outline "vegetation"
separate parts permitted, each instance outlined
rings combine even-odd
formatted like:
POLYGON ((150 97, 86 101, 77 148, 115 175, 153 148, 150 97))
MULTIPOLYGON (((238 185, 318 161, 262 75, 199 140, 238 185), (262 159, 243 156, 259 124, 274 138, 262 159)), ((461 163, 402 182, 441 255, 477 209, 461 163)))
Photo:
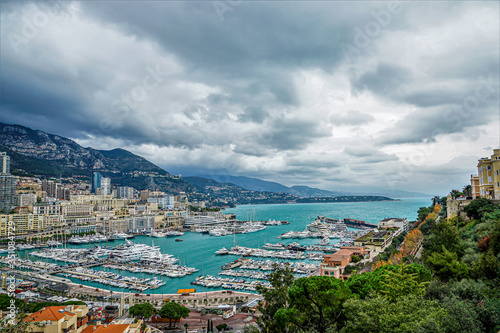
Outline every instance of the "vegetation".
MULTIPOLYGON (((394 239, 396 244, 372 266, 372 270, 361 274, 354 274, 344 281, 328 276, 316 276, 294 280, 288 268, 275 271, 269 275, 270 289, 258 287, 265 300, 258 306, 263 316, 256 321, 261 332, 318 332, 322 333, 339 332, 441 332, 449 333, 462 332, 498 332, 500 328, 500 207, 488 200, 476 199, 465 209, 473 219, 464 221, 455 216, 448 217, 442 212, 445 207, 443 198, 434 197, 432 207, 421 207, 415 229, 394 239), (423 251, 417 251, 422 245, 423 251)), ((468 193, 466 187, 463 192, 453 192, 452 196, 460 197, 468 193)), ((255 327, 247 326, 244 332, 258 332, 255 327)))
POLYGON ((156 310, 150 303, 142 303, 140 304, 136 304, 129 308, 129 315, 133 317, 138 317, 142 319, 149 318, 155 314, 156 310))
POLYGON ((182 318, 185 318, 189 316, 189 309, 180 305, 180 304, 173 302, 169 302, 164 305, 163 306, 159 312, 159 315, 163 318, 168 318, 169 320, 169 325, 171 328, 173 319, 176 322, 182 318))

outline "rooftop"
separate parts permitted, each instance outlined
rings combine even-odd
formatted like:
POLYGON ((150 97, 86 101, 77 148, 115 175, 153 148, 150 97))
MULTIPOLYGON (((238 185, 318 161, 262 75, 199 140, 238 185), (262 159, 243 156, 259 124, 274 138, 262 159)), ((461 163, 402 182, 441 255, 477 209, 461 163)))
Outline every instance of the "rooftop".
POLYGON ((76 314, 71 312, 65 311, 65 306, 51 306, 42 309, 39 311, 32 314, 24 319, 27 321, 57 321, 61 319, 66 315, 75 316, 76 314))
POLYGON ((130 325, 126 324, 111 324, 109 325, 93 325, 89 326, 80 333, 121 333, 128 332, 130 325))

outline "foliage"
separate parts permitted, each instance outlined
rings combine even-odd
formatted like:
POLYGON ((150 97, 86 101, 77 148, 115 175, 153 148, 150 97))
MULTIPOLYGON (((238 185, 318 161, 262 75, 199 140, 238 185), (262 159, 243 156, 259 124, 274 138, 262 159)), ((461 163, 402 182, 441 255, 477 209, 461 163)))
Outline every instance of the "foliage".
POLYGON ((190 310, 186 308, 175 302, 168 302, 160 309, 159 314, 162 318, 167 318, 171 321, 169 321, 169 326, 172 326, 172 320, 176 320, 176 321, 182 318, 187 318, 189 315, 190 310))
POLYGON ((459 261, 456 253, 448 251, 443 244, 442 249, 442 253, 438 252, 433 252, 427 259, 427 263, 433 273, 437 277, 441 280, 446 281, 453 279, 457 279, 466 278, 468 275, 468 268, 466 264, 459 261))
POLYGON ((457 254, 458 258, 461 258, 463 255, 465 250, 464 245, 459 235, 458 228, 450 221, 450 217, 436 225, 429 236, 424 239, 423 244, 424 249, 423 252, 423 257, 426 258, 432 253, 438 252, 442 252, 443 246, 448 250, 457 254))
POLYGON ((217 329, 220 333, 220 331, 224 331, 228 326, 227 324, 223 323, 224 324, 220 324, 216 326, 217 329))
POLYGON ((500 261, 495 255, 494 257, 493 251, 489 251, 481 256, 481 258, 479 262, 473 264, 472 272, 472 276, 477 279, 486 279, 491 280, 496 279, 500 279, 500 261))
POLYGON ((345 313, 347 319, 346 326, 340 331, 347 333, 371 333, 380 332, 388 333, 411 332, 438 332, 442 331, 443 319, 446 315, 446 310, 440 307, 438 302, 424 299, 421 297, 411 295, 398 298, 393 302, 384 297, 369 298, 364 300, 354 299, 350 299, 344 303, 345 313))
POLYGON ((12 299, 15 301, 14 305, 18 310, 22 310, 26 308, 26 302, 17 299, 13 297, 10 297, 6 295, 0 295, 0 310, 4 311, 8 311, 12 299))
MULTIPOLYGON (((380 292, 384 287, 383 282, 389 272, 396 273, 401 270, 401 265, 385 265, 370 272, 351 276, 345 283, 352 293, 358 297, 364 299, 371 294, 380 294, 380 292)), ((431 273, 422 265, 414 263, 409 265, 404 265, 404 276, 408 275, 415 276, 414 281, 418 284, 429 282, 431 279, 431 273)))
POLYGON ((398 298, 408 295, 414 295, 421 296, 425 294, 426 288, 429 283, 428 281, 424 282, 418 282, 418 273, 414 272, 410 273, 411 268, 403 263, 401 263, 396 271, 387 270, 383 276, 384 279, 380 281, 382 286, 380 292, 388 298, 389 300, 394 301, 398 298))
POLYGON ((342 309, 344 301, 350 297, 350 290, 341 280, 328 276, 314 276, 307 278, 298 278, 289 289, 290 303, 290 308, 282 308, 276 313, 275 317, 277 322, 286 323, 290 322, 302 329, 313 328, 320 333, 325 333, 330 326, 337 321, 341 321, 342 309))
POLYGON ((427 290, 426 298, 438 300, 442 307, 448 310, 449 315, 445 322, 447 327, 446 332, 475 332, 477 327, 482 332, 497 332, 500 328, 500 288, 493 286, 488 283, 481 281, 476 281, 469 279, 464 279, 460 281, 452 281, 445 283, 433 281, 427 290))
POLYGON ((362 260, 362 258, 361 257, 357 255, 353 255, 351 258, 351 262, 356 263, 362 260))
POLYGON ((155 314, 156 310, 150 303, 144 303, 140 304, 136 304, 129 308, 129 315, 133 317, 139 317, 143 319, 148 318, 149 318, 155 314))
POLYGON ((464 210, 466 213, 470 218, 479 220, 483 217, 485 213, 490 213, 494 211, 498 206, 497 206, 491 202, 491 200, 484 198, 478 198, 473 200, 470 204, 464 207, 464 210))
POLYGON ((292 285, 294 281, 294 277, 290 268, 287 265, 285 268, 279 269, 275 266, 276 269, 268 275, 268 281, 272 288, 268 288, 258 285, 256 288, 259 294, 263 296, 264 300, 265 301, 258 305, 258 309, 263 315, 257 319, 257 324, 263 332, 276 333, 288 332, 290 328, 290 325, 286 323, 276 321, 275 316, 280 308, 288 308, 290 302, 289 293, 289 289, 292 285))

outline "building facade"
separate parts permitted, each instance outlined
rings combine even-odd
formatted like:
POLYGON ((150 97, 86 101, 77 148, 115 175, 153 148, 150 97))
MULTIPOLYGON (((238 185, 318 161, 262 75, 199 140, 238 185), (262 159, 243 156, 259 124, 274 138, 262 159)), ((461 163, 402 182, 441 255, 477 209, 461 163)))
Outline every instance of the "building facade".
POLYGON ((471 185, 473 193, 479 193, 479 197, 491 199, 500 199, 500 149, 494 149, 494 153, 488 159, 487 157, 479 159, 477 167, 478 167, 477 183, 474 181, 476 180, 475 175, 471 177, 471 185))
POLYGON ((10 173, 10 157, 4 152, 0 152, 0 160, 1 164, 0 175, 0 213, 8 213, 16 206, 15 189, 15 179, 10 173))

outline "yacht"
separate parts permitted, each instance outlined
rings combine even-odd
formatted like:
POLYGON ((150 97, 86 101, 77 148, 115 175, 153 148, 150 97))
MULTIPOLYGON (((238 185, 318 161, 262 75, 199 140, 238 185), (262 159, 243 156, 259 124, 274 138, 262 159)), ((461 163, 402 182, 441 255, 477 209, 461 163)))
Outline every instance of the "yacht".
POLYGON ((183 236, 184 234, 184 233, 179 231, 173 230, 169 231, 168 231, 165 233, 166 237, 172 237, 183 236))
POLYGON ((116 247, 112 252, 112 257, 118 261, 123 262, 135 261, 140 259, 144 257, 150 257, 155 255, 159 250, 159 246, 150 246, 143 244, 137 243, 133 243, 126 239, 126 244, 116 247))
POLYGON ((227 255, 229 252, 229 250, 224 247, 220 249, 216 251, 215 250, 215 254, 222 255, 227 255))
POLYGON ((330 240, 330 239, 329 237, 325 237, 321 240, 320 245, 325 245, 329 244, 330 240))
POLYGON ((50 246, 58 246, 63 244, 59 242, 54 240, 49 240, 48 242, 47 240, 47 245, 50 246))
POLYGON ((271 244, 273 243, 266 243, 263 247, 264 249, 273 250, 284 250, 285 248, 285 244, 281 243, 271 244))
POLYGON ((109 236, 109 240, 118 240, 134 238, 135 236, 125 233, 116 232, 109 236))
POLYGON ((160 238, 166 237, 166 234, 161 232, 162 231, 154 231, 152 232, 151 232, 149 236, 153 237, 160 238))

